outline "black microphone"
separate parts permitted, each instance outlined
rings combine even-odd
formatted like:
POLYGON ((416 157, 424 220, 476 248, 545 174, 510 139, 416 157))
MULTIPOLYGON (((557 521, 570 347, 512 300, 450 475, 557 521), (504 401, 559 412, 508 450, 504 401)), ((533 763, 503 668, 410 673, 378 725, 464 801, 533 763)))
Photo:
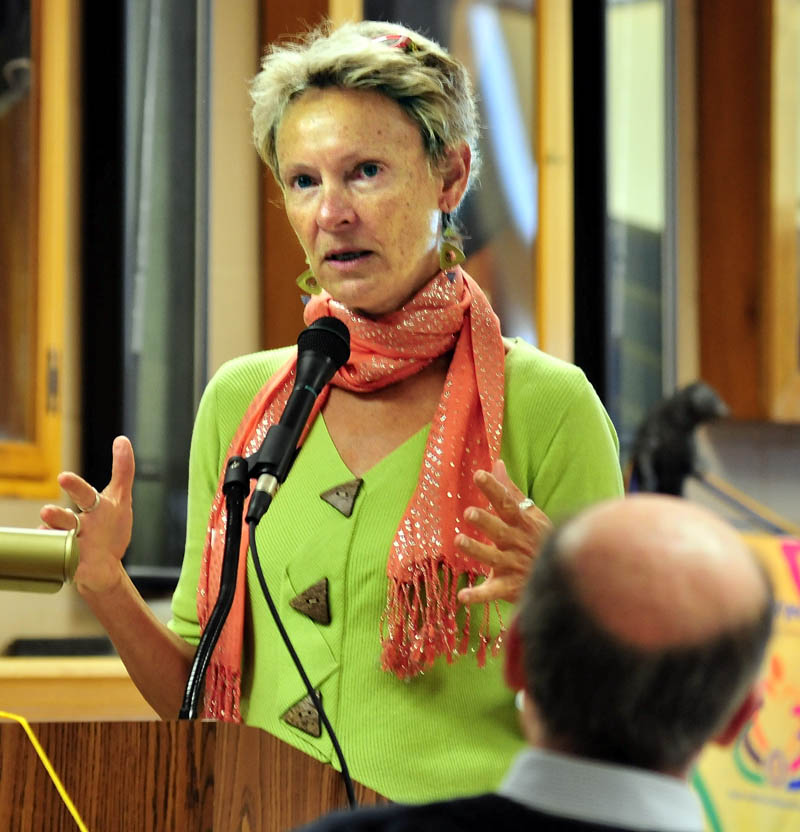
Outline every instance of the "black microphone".
POLYGON ((297 337, 298 352, 295 383, 278 424, 271 426, 259 450, 247 459, 250 476, 259 478, 249 503, 245 521, 258 523, 268 507, 279 487, 284 481, 295 459, 298 442, 317 396, 338 370, 348 360, 350 353, 350 332, 344 323, 333 317, 324 317, 316 320, 297 337))

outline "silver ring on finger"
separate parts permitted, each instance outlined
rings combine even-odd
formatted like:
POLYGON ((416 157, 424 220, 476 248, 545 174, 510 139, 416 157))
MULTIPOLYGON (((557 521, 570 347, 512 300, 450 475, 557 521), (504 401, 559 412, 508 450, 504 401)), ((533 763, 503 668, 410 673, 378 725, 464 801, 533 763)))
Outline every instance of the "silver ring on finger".
POLYGON ((519 511, 523 512, 535 505, 534 501, 530 498, 526 498, 518 503, 518 507, 519 511))
POLYGON ((80 515, 68 507, 67 511, 75 517, 76 524, 74 529, 75 537, 77 537, 80 535, 81 525, 80 515))
POLYGON ((97 509, 99 505, 100 501, 100 497, 99 493, 96 488, 93 487, 95 497, 93 502, 91 506, 87 507, 83 507, 78 504, 78 508, 80 512, 85 513, 89 513, 97 509))

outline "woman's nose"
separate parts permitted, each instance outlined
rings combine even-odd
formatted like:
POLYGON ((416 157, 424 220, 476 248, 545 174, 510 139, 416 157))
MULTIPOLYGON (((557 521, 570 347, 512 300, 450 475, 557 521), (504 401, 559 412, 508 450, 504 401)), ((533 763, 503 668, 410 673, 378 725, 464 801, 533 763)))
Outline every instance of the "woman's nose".
POLYGON ((342 225, 351 224, 355 218, 354 208, 345 188, 337 186, 331 186, 322 188, 317 214, 317 220, 319 227, 325 230, 334 230, 342 225))

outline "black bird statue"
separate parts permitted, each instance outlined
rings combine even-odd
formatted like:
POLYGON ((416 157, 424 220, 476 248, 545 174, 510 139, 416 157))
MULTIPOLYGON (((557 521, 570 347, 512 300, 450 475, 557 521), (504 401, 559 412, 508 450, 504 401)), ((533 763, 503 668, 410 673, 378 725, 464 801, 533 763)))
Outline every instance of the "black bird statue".
POLYGON ((697 425, 729 415, 729 408, 714 389, 702 381, 698 381, 676 391, 673 395, 657 403, 649 412, 637 431, 633 445, 628 491, 655 492, 682 496, 684 479, 693 474, 699 474, 696 443, 694 432, 697 425))

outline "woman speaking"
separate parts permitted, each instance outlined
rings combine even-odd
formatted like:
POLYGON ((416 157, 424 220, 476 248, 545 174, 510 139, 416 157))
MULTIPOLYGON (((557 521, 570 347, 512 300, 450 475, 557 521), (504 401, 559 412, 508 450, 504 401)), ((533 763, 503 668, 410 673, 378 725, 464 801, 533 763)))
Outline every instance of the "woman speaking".
MULTIPOLYGON (((252 84, 255 145, 282 189, 287 216, 307 257, 308 269, 298 280, 308 325, 324 315, 340 319, 350 329, 351 357, 323 390, 290 475, 256 531, 263 570, 282 619, 342 743, 353 778, 396 801, 428 800, 493 789, 523 742, 497 655, 513 603, 550 522, 622 491, 615 432, 596 395, 580 370, 500 333, 498 319, 480 288, 463 269, 454 216, 476 172, 477 111, 466 69, 435 43, 399 25, 367 22, 319 30, 269 49, 252 84)), ((244 356, 223 366, 208 384, 197 415, 191 449, 186 552, 169 628, 157 622, 120 565, 132 530, 133 449, 123 436, 114 441, 112 479, 101 494, 75 473, 60 474, 60 484, 81 510, 77 588, 106 628, 133 679, 156 710, 167 719, 177 715, 194 649, 216 598, 226 522, 220 478, 230 455, 249 455, 280 416, 295 379, 295 347, 244 356)), ((336 764, 328 732, 318 730, 301 705, 306 693, 266 607, 250 557, 242 561, 233 606, 206 676, 204 715, 255 724, 319 759, 336 764)), ((75 528, 76 516, 67 509, 46 505, 40 515, 51 528, 75 528)))

